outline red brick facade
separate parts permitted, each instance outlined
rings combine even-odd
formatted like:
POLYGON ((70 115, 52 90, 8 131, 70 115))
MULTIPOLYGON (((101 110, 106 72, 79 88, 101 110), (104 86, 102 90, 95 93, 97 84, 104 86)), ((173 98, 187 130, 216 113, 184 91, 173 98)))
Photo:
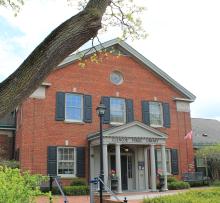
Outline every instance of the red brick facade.
MULTIPOLYGON (((99 103, 102 96, 123 97, 121 98, 133 99, 134 120, 142 121, 141 100, 155 101, 153 100, 169 103, 170 108, 171 128, 156 128, 168 135, 167 144, 166 148, 173 148, 178 149, 179 159, 179 173, 188 171, 187 163, 193 163, 193 149, 191 140, 184 140, 184 136, 191 130, 191 122, 190 113, 182 112, 177 112, 175 97, 182 98, 186 98, 183 94, 147 68, 143 65, 137 62, 131 56, 116 56, 109 54, 108 57, 104 57, 102 62, 94 63, 89 60, 86 63, 85 68, 79 67, 78 63, 73 63, 61 68, 54 70, 45 81, 52 84, 46 90, 46 95, 45 99, 37 99, 29 98, 20 107, 19 112, 21 115, 18 124, 19 126, 16 138, 16 148, 20 148, 20 165, 23 170, 29 170, 34 173, 47 174, 47 146, 65 146, 65 140, 68 140, 70 146, 86 146, 86 174, 87 178, 89 173, 88 164, 88 146, 87 135, 91 133, 99 130, 99 120, 95 110, 99 103), (57 91, 66 92, 75 92, 84 94, 88 94, 92 96, 92 123, 69 123, 55 120, 56 94, 57 91), (123 75, 125 81, 120 85, 115 85, 110 82, 110 73, 115 70, 119 70, 123 75)), ((104 128, 110 127, 105 125, 104 128)))

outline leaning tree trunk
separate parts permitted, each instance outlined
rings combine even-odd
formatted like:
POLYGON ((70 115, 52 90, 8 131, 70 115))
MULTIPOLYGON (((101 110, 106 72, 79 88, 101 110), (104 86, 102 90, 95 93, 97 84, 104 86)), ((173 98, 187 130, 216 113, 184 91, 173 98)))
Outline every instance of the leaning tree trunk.
POLYGON ((53 31, 49 35, 28 57, 13 74, 12 74, 4 81, 0 85, 0 118, 4 116, 8 112, 14 109, 32 93, 43 81, 56 66, 60 63, 70 54, 75 51, 85 43, 91 39, 92 37, 96 36, 98 31, 101 27, 101 20, 104 13, 107 7, 111 2, 111 0, 90 0, 84 10, 80 12, 63 23, 53 31))

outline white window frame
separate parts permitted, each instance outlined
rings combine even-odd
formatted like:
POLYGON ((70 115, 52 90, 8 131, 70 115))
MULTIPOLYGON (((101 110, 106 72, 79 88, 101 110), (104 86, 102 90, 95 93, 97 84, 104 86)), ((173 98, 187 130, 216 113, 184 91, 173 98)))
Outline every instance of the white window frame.
POLYGON ((113 125, 122 125, 126 123, 126 104, 125 99, 121 98, 110 97, 110 124, 113 125), (124 122, 115 122, 111 121, 111 111, 112 113, 111 108, 111 101, 112 99, 123 100, 124 102, 124 122))
POLYGON ((153 127, 163 127, 163 115, 164 117, 163 112, 163 106, 161 102, 149 102, 149 116, 151 117, 151 108, 150 106, 154 104, 158 104, 160 107, 161 122, 161 124, 160 125, 152 123, 151 122, 151 118, 150 119, 150 126, 153 127))
MULTIPOLYGON (((76 155, 77 151, 76 153, 76 147, 57 147, 57 175, 62 177, 69 178, 67 177, 73 178, 71 177, 76 177, 76 168, 77 170, 76 163, 77 165, 76 155), (59 174, 59 162, 65 162, 65 161, 59 161, 59 154, 58 156, 59 149, 63 149, 65 148, 74 149, 74 167, 73 171, 74 169, 74 174, 59 174)), ((66 162, 70 162, 71 161, 67 161, 66 162)))
POLYGON ((83 101, 84 97, 83 99, 83 95, 79 94, 70 93, 66 93, 65 96, 65 121, 68 122, 75 122, 82 123, 83 121, 83 109, 84 111, 83 101), (80 120, 72 119, 67 119, 66 116, 66 108, 67 110, 66 105, 66 96, 69 95, 74 95, 82 97, 81 98, 81 119, 80 120))
MULTIPOLYGON (((167 173, 170 174, 171 174, 172 170, 171 172, 171 154, 170 149, 166 149, 166 161, 167 173), (168 155, 168 160, 167 157, 167 153, 168 155)), ((160 165, 158 164, 160 161, 161 165, 162 168, 162 153, 161 149, 156 149, 157 157, 158 157, 159 152, 161 155, 161 160, 158 160, 157 158, 157 165, 160 165)), ((161 170, 163 169, 161 168, 160 168, 161 170)))

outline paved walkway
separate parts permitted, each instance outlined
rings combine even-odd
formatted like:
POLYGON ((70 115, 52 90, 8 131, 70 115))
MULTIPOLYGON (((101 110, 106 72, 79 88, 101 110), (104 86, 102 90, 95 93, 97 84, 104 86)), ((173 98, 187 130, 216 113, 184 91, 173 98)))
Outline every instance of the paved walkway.
MULTIPOLYGON (((204 189, 211 188, 209 187, 198 187, 200 188, 196 188, 181 190, 172 190, 164 192, 136 192, 124 193, 116 196, 121 200, 124 200, 125 195, 129 203, 142 203, 142 200, 145 198, 151 198, 168 195, 173 195, 179 193, 185 192, 191 190, 204 189)), ((67 196, 68 202, 69 203, 90 203, 90 199, 89 196, 67 196)), ((49 203, 48 197, 38 197, 37 199, 37 203, 49 203)), ((53 199, 53 203, 63 203, 64 201, 62 197, 60 196, 54 196, 53 199)), ((112 199, 114 199, 113 197, 112 199)))

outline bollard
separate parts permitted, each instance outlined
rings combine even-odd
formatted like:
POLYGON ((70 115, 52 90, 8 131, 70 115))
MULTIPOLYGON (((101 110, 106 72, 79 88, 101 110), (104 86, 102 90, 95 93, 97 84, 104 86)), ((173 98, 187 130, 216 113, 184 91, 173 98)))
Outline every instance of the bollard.
POLYGON ((125 198, 127 197, 124 198, 124 203, 127 203, 129 201, 125 198))

